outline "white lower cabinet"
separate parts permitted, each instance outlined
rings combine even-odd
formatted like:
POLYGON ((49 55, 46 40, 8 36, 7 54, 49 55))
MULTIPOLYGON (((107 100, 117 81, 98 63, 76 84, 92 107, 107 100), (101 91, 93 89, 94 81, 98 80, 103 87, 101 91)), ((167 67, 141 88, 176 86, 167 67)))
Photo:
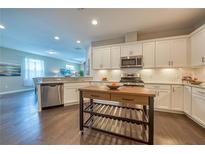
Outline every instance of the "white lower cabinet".
POLYGON ((78 89, 84 87, 88 86, 90 84, 87 82, 83 82, 81 83, 65 83, 64 86, 64 105, 68 105, 77 104, 79 101, 79 93, 78 89))
POLYGON ((189 115, 191 116, 192 112, 191 114, 192 110, 192 99, 191 101, 192 97, 191 88, 190 86, 184 86, 184 112, 189 115))
POLYGON ((201 124, 204 126, 205 126, 205 90, 197 88, 192 88, 192 117, 196 120, 201 124))
POLYGON ((170 102, 171 98, 170 100, 171 95, 170 86, 168 85, 153 85, 147 84, 149 85, 145 85, 145 88, 151 89, 151 90, 155 91, 156 95, 155 99, 154 100, 154 105, 155 109, 169 109, 167 110, 171 109, 171 104, 170 106, 171 100, 170 102))
POLYGON ((183 90, 183 86, 179 85, 172 85, 172 101, 171 106, 172 110, 179 111, 183 111, 184 106, 183 99, 183 92, 184 94, 183 90))
POLYGON ((170 90, 159 90, 159 93, 157 97, 156 108, 161 109, 168 109, 169 111, 170 107, 170 98, 171 94, 170 96, 170 90))

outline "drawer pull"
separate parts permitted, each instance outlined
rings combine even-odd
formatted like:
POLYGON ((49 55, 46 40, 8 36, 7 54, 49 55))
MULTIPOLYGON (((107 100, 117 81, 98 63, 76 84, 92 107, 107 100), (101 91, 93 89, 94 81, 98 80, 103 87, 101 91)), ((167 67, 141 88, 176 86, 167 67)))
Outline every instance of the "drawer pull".
POLYGON ((91 97, 100 97, 97 95, 91 95, 91 97))
POLYGON ((132 99, 122 98, 122 100, 129 101, 134 101, 134 99, 132 99))

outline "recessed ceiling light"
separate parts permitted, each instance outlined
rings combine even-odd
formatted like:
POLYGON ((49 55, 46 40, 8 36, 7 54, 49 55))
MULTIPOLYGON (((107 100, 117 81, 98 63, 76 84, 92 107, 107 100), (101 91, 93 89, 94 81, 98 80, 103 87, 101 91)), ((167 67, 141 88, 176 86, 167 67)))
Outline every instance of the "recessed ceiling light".
POLYGON ((5 29, 5 26, 0 24, 0 29, 5 29))
POLYGON ((60 40, 60 37, 56 36, 53 38, 56 40, 60 40))
POLYGON ((93 25, 97 25, 98 23, 98 21, 94 19, 93 18, 92 23, 93 25))
POLYGON ((58 53, 53 50, 49 50, 48 53, 52 55, 56 54, 58 53))
POLYGON ((76 43, 80 44, 82 42, 79 40, 77 40, 76 43))

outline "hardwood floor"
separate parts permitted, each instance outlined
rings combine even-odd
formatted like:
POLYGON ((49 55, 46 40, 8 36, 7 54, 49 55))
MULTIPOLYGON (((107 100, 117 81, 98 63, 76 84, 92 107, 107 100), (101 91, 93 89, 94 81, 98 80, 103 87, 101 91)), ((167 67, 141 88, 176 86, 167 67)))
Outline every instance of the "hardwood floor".
MULTIPOLYGON (((106 134, 91 130, 86 130, 83 136, 80 135, 79 130, 79 118, 78 105, 74 106, 57 108, 46 110, 40 113, 37 110, 37 104, 35 100, 34 92, 25 92, 21 93, 1 96, 0 99, 0 144, 141 144, 139 143, 122 138, 106 134)), ((205 130, 184 115, 158 112, 155 112, 155 136, 154 144, 205 144, 205 130)))

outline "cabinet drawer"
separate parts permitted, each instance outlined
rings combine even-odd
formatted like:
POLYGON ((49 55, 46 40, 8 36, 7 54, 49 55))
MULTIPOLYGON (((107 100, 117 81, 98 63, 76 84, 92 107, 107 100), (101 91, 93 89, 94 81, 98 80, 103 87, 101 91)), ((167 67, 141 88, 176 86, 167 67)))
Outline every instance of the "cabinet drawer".
POLYGON ((115 101, 119 102, 132 104, 135 103, 133 104, 138 104, 147 105, 148 103, 148 97, 140 96, 136 97, 136 96, 129 95, 117 94, 112 94, 111 97, 111 101, 115 101))
POLYGON ((92 92, 83 92, 83 97, 88 98, 95 99, 106 100, 110 100, 110 94, 108 93, 98 93, 94 92, 96 93, 92 92))

